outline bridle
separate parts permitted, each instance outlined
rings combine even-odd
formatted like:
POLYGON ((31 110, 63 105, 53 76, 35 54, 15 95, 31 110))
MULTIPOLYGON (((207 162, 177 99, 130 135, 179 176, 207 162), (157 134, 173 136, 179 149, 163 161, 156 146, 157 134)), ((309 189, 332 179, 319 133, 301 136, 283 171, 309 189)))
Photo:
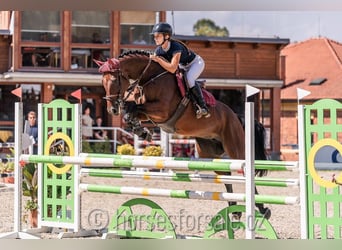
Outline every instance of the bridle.
MULTIPOLYGON (((117 80, 118 86, 118 90, 116 94, 111 95, 107 95, 102 99, 113 102, 113 97, 119 97, 116 99, 120 99, 122 102, 126 101, 129 95, 126 95, 126 97, 123 97, 123 94, 121 90, 122 89, 121 82, 121 77, 125 78, 128 82, 130 78, 127 76, 125 76, 120 68, 120 67, 117 68, 109 72, 109 74, 117 80)), ((127 90, 130 95, 134 89, 135 86, 138 86, 141 81, 142 78, 146 72, 150 65, 152 60, 150 58, 149 61, 140 75, 132 84, 131 82, 127 90)), ((110 93, 110 89, 108 86, 108 90, 110 93)))
POLYGON ((155 76, 151 78, 147 81, 142 84, 141 85, 141 81, 151 64, 152 60, 150 57, 149 60, 147 64, 140 75, 134 82, 130 83, 126 91, 122 91, 122 86, 121 77, 125 78, 129 83, 131 81, 130 80, 129 76, 124 75, 120 67, 118 67, 108 72, 111 76, 112 77, 116 79, 118 86, 118 90, 116 94, 110 95, 108 95, 108 91, 110 93, 110 86, 107 86, 106 96, 103 99, 112 103, 112 112, 115 114, 121 114, 121 111, 124 105, 124 104, 132 93, 134 91, 137 89, 139 91, 139 95, 143 97, 143 88, 145 87, 156 79, 167 73, 169 71, 164 71, 156 76, 155 76))
MULTIPOLYGON (((110 85, 109 84, 107 79, 107 81, 105 91, 106 89, 106 95, 103 99, 112 104, 112 108, 111 112, 112 112, 115 114, 120 114, 121 112, 121 108, 123 104, 123 102, 121 96, 121 77, 122 73, 120 69, 115 69, 105 73, 108 75, 109 74, 111 79, 109 80, 112 81, 110 85), (110 92, 111 85, 113 81, 113 77, 114 78, 116 79, 119 86, 116 94, 108 95, 110 92)), ((105 81, 104 78, 103 81, 105 81)))

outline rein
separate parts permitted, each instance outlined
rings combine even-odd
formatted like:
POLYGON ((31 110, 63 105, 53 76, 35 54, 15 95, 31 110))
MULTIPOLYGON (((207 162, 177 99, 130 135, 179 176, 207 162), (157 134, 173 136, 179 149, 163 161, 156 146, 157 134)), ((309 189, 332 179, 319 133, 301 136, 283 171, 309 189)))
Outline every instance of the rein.
MULTIPOLYGON (((133 82, 127 89, 127 93, 128 93, 126 97, 124 97, 123 101, 126 101, 127 99, 134 90, 136 86, 137 88, 138 86, 140 95, 141 97, 143 94, 143 89, 144 87, 160 77, 169 72, 166 70, 154 77, 153 77, 146 82, 142 84, 140 84, 142 78, 151 64, 152 60, 149 58, 148 64, 145 67, 143 71, 140 75, 138 79, 133 82)), ((121 84, 120 87, 121 89, 121 84)))
MULTIPOLYGON (((124 75, 119 66, 114 70, 110 70, 109 74, 117 79, 118 86, 118 90, 116 94, 111 95, 107 95, 102 99, 104 99, 113 103, 113 101, 120 110, 125 102, 130 98, 137 88, 138 93, 137 93, 139 97, 134 99, 137 104, 144 104, 145 100, 144 94, 142 89, 160 77, 168 73, 166 70, 151 78, 145 82, 141 83, 142 80, 152 63, 152 59, 150 57, 147 64, 144 68, 142 72, 138 78, 134 82, 129 84, 128 88, 124 92, 122 89, 122 84, 121 77, 123 77, 129 81, 129 77, 124 75)), ((151 122, 155 125, 157 125, 149 116, 148 114, 145 114, 151 122)), ((108 91, 110 92, 110 87, 108 91)))

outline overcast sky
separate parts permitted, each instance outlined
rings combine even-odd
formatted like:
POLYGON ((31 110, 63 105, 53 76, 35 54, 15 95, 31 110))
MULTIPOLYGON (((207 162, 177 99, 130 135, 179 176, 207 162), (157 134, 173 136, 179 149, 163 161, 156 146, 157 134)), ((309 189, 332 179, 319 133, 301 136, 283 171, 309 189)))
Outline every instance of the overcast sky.
POLYGON ((288 38, 292 42, 301 41, 320 36, 329 38, 342 43, 342 11, 265 11, 174 11, 173 16, 170 10, 167 14, 167 21, 174 25, 175 33, 179 35, 194 35, 192 28, 195 23, 200 19, 204 18, 211 19, 217 26, 226 27, 229 31, 231 37, 264 37, 268 38, 273 37, 288 38))

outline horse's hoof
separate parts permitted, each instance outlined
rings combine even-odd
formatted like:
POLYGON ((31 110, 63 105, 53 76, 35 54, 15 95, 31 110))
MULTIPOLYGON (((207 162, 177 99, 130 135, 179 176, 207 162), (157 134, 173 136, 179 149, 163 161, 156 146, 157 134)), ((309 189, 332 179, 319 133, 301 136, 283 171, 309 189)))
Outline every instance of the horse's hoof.
POLYGON ((234 221, 240 221, 242 214, 241 212, 234 212, 233 211, 231 220, 234 221))
POLYGON ((267 208, 263 208, 262 211, 259 212, 264 216, 262 217, 268 220, 270 219, 271 215, 271 210, 270 209, 266 207, 267 208))

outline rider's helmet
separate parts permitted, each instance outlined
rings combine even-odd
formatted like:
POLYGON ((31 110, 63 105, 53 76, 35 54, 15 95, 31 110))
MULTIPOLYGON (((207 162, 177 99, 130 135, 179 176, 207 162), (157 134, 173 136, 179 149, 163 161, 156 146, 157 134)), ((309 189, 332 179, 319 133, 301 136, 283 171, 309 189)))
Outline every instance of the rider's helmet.
POLYGON ((171 36, 173 32, 172 29, 171 25, 165 22, 162 22, 155 24, 152 30, 151 34, 158 33, 163 33, 164 35, 169 34, 167 35, 171 36))

